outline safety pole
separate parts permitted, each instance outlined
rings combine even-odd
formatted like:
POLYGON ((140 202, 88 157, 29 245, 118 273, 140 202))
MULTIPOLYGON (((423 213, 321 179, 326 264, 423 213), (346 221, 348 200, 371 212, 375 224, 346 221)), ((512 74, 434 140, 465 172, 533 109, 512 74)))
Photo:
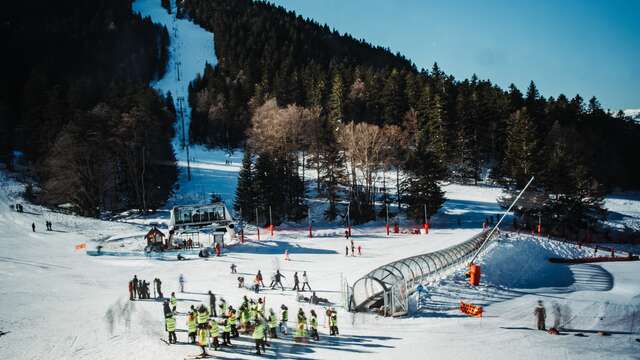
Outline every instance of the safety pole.
POLYGON ((427 207, 425 203, 424 206, 424 220, 423 227, 425 231, 425 236, 428 232, 427 217, 427 207))
POLYGON ((256 220, 257 238, 259 242, 260 240, 260 229, 258 217, 258 210, 257 206, 255 210, 256 214, 256 220))
POLYGON ((387 202, 386 207, 386 231, 388 237, 390 234, 389 216, 389 206, 387 202))
POLYGON ((500 219, 490 232, 483 242, 479 247, 475 254, 472 258, 469 264, 473 264, 473 263, 480 253, 484 246, 489 240, 495 231, 506 216, 508 214, 519 199, 533 181, 535 176, 532 177, 509 207, 503 214, 500 219))
POLYGON ((242 208, 240 208, 240 217, 241 225, 240 236, 241 244, 245 243, 244 242, 244 224, 242 216, 242 208))
POLYGON ((309 233, 309 238, 312 238, 312 229, 311 214, 310 210, 311 212, 310 206, 308 209, 308 215, 309 233))
POLYGON ((351 237, 351 232, 350 215, 350 202, 348 203, 347 214, 347 229, 349 237, 351 237))
POLYGON ((269 210, 270 228, 270 236, 273 237, 274 233, 274 229, 272 219, 272 213, 271 206, 269 206, 269 210))

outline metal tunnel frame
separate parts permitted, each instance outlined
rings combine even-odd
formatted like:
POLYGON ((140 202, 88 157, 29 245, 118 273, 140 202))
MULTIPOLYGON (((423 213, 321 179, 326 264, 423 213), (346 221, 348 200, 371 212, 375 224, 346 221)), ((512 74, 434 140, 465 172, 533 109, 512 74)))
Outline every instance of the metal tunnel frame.
MULTIPOLYGON (((416 286, 436 277, 444 271, 463 262, 471 257, 480 247, 490 232, 486 231, 476 235, 470 239, 459 244, 437 251, 401 259, 379 267, 375 269, 356 281, 351 289, 351 299, 349 303, 349 309, 353 311, 371 311, 373 306, 383 302, 386 309, 392 302, 392 291, 402 288, 406 298, 415 291, 416 286)), ((396 315, 399 310, 391 308, 388 313, 385 309, 385 315, 396 315)))

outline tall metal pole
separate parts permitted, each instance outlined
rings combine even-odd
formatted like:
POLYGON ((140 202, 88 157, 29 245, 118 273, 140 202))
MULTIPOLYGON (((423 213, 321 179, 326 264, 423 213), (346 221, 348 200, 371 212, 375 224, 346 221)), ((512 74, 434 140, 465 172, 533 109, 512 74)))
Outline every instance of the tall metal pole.
POLYGON ((255 210, 256 214, 256 222, 257 236, 258 242, 260 239, 260 228, 258 216, 258 210, 257 206, 255 210))
POLYGON ((269 210, 270 228, 270 234, 272 238, 274 234, 274 229, 272 219, 272 213, 271 206, 269 206, 269 210))
POLYGON ((308 215, 309 233, 309 238, 312 238, 312 230, 311 213, 311 209, 309 206, 308 211, 308 215))
POLYGON ((389 221, 389 205, 387 202, 386 207, 386 228, 387 236, 391 235, 390 234, 389 221))
POLYGON ((478 256, 481 251, 485 245, 489 240, 500 224, 526 190, 533 181, 534 177, 532 177, 509 207, 503 214, 498 222, 490 232, 484 241, 479 247, 475 254, 471 259, 470 264, 472 264, 478 256))
POLYGON ((350 217, 350 202, 348 203, 347 214, 347 229, 349 237, 351 236, 351 232, 350 217))

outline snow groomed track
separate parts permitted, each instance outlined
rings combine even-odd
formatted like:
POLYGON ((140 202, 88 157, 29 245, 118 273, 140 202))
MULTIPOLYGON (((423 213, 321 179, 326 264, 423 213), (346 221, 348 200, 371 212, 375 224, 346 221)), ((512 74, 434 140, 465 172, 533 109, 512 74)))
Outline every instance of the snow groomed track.
POLYGON ((437 251, 410 257, 395 261, 379 267, 375 269, 356 281, 351 289, 350 309, 357 311, 375 311, 381 308, 384 315, 399 316, 407 313, 407 299, 415 290, 417 285, 435 279, 446 271, 468 260, 480 247, 484 243, 490 232, 484 231, 462 243, 437 251))

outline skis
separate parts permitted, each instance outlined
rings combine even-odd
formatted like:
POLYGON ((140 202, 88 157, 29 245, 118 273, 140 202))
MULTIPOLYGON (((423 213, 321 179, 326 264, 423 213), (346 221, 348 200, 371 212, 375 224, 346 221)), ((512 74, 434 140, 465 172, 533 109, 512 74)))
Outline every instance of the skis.
POLYGON ((213 355, 206 353, 208 354, 187 355, 185 358, 185 360, 202 359, 206 358, 210 358, 214 356, 213 355))
POLYGON ((170 343, 166 340, 162 338, 159 339, 167 345, 170 346, 170 343))

